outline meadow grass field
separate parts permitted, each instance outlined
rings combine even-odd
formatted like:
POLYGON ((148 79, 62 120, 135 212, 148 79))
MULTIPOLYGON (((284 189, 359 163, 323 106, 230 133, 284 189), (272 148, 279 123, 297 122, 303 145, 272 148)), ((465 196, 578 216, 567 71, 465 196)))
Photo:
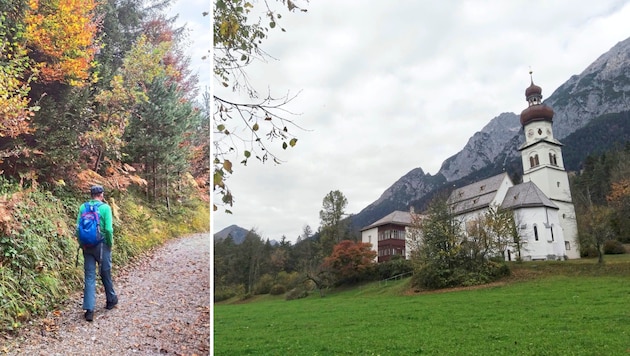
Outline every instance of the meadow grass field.
POLYGON ((429 292, 412 291, 408 279, 383 284, 378 282, 328 292, 322 299, 316 292, 303 299, 286 301, 283 296, 258 296, 246 301, 231 301, 214 304, 214 331, 213 342, 215 355, 543 355, 630 355, 630 255, 606 257, 606 265, 598 266, 593 259, 559 262, 542 262, 514 264, 512 278, 488 286, 429 292))

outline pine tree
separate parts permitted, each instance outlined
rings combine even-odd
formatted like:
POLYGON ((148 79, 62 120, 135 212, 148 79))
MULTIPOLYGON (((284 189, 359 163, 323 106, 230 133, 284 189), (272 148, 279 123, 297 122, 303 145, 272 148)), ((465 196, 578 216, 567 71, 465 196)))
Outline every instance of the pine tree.
POLYGON ((189 102, 182 100, 182 95, 177 89, 177 85, 164 77, 159 77, 150 84, 147 92, 148 100, 139 105, 138 114, 132 118, 126 130, 125 137, 127 144, 125 151, 132 163, 140 164, 145 178, 149 183, 147 194, 154 201, 164 197, 165 203, 169 206, 170 185, 177 176, 186 170, 189 151, 183 144, 186 134, 194 121, 195 115, 199 115, 189 102))

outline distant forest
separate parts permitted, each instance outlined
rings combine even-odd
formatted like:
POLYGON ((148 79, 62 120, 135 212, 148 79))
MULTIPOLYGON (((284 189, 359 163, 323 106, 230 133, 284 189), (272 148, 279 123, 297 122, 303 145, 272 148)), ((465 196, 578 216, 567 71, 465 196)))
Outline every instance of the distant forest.
POLYGON ((584 157, 601 154, 617 147, 622 147, 628 142, 630 142, 630 111, 604 115, 592 121, 586 126, 564 138, 563 155, 565 166, 568 171, 578 171, 584 168, 585 161, 584 157))

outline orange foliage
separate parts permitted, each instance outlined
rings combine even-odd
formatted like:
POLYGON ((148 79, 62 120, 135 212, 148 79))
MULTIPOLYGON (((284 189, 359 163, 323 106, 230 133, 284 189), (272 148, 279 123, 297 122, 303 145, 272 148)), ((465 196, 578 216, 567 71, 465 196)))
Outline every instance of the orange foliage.
POLYGON ((40 75, 44 82, 61 82, 76 86, 83 86, 88 77, 96 49, 94 42, 97 26, 93 14, 96 4, 95 0, 29 0, 29 9, 25 17, 26 35, 29 47, 36 53, 35 57, 39 63, 40 75))
POLYGON ((187 93, 186 98, 191 99, 197 95, 197 87, 198 77, 191 72, 190 67, 190 61, 178 46, 174 38, 174 32, 172 27, 165 18, 161 16, 148 21, 143 24, 143 33, 149 42, 155 46, 159 46, 165 43, 169 43, 169 50, 164 55, 161 62, 165 67, 169 68, 169 74, 175 81, 182 92, 187 93))
POLYGON ((608 201, 613 204, 618 204, 630 197, 630 178, 626 178, 616 182, 611 183, 611 191, 607 197, 608 201))
POLYGON ((371 249, 371 243, 356 242, 349 240, 345 240, 334 246, 332 254, 324 260, 324 266, 331 268, 334 274, 341 280, 348 281, 352 281, 357 279, 372 266, 375 264, 374 260, 376 256, 376 252, 371 249))
POLYGON ((17 192, 10 195, 4 195, 0 197, 0 232, 6 236, 10 236, 22 229, 22 225, 19 220, 15 219, 13 213, 19 203, 24 201, 25 194, 31 191, 28 189, 26 190, 17 192))
POLYGON ((76 177, 76 186, 83 191, 88 191, 91 186, 96 184, 104 186, 107 189, 114 189, 123 191, 126 190, 129 185, 134 184, 141 186, 147 186, 147 181, 128 171, 122 169, 127 165, 124 165, 123 168, 109 172, 107 177, 100 175, 92 170, 88 169, 79 172, 76 177))

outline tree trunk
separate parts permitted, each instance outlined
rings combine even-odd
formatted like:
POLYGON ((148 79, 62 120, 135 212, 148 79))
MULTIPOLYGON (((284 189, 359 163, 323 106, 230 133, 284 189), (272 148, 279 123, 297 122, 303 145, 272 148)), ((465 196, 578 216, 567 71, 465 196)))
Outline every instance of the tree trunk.
POLYGON ((600 265, 604 263, 602 248, 602 247, 598 240, 596 247, 597 245, 598 257, 598 264, 600 264, 600 265))
POLYGON ((98 172, 98 168, 99 169, 103 154, 103 150, 101 149, 98 154, 94 167, 93 171, 96 172, 98 172))
POLYGON ((169 178, 168 170, 166 171, 165 184, 165 188, 166 204, 169 215, 171 214, 170 204, 169 195, 169 181, 168 176, 169 178))

